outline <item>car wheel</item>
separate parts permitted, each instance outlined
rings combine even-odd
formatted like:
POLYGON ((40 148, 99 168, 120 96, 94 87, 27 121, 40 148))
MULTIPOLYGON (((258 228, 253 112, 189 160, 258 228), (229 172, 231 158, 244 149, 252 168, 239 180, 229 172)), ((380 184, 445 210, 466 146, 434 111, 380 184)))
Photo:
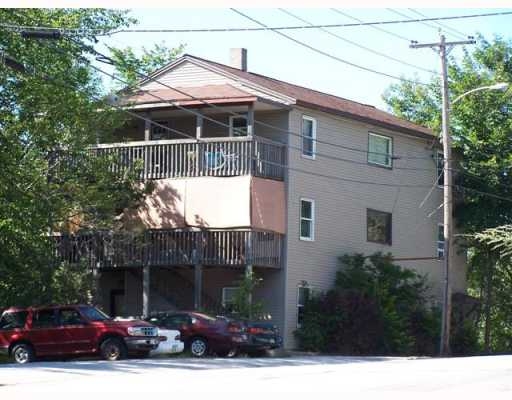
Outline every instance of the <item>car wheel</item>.
POLYGON ((14 346, 11 353, 12 357, 16 363, 21 364, 25 364, 33 361, 35 357, 33 349, 31 345, 22 343, 23 344, 18 344, 14 346))
POLYGON ((101 356, 106 360, 110 361, 114 361, 122 359, 126 357, 127 352, 125 344, 121 340, 117 338, 108 338, 102 342, 100 348, 101 356))
POLYGON ((195 357, 202 357, 206 355, 208 350, 208 345, 206 340, 202 338, 193 338, 190 342, 190 348, 191 354, 195 357))
POLYGON ((217 352, 217 354, 219 357, 223 357, 232 358, 237 356, 238 354, 238 349, 234 348, 233 349, 217 352))

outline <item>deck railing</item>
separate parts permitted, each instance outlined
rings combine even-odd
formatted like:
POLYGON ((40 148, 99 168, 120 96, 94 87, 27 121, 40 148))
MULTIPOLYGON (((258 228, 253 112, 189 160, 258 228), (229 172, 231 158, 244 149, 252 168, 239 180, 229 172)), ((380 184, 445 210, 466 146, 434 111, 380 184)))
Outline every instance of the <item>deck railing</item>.
POLYGON ((82 263, 86 265, 101 267, 134 267, 147 265, 156 266, 189 265, 200 264, 216 266, 241 266, 251 264, 257 266, 280 268, 281 264, 284 235, 273 232, 256 230, 212 230, 194 231, 172 230, 149 230, 143 233, 100 231, 75 235, 62 235, 53 237, 57 262, 82 263))
POLYGON ((143 180, 203 176, 229 176, 252 175, 271 179, 282 180, 284 176, 285 153, 283 144, 259 137, 211 138, 176 140, 143 141, 96 145, 91 150, 98 155, 109 155, 114 159, 111 167, 114 172, 122 172, 129 168, 140 167, 139 178, 143 180))

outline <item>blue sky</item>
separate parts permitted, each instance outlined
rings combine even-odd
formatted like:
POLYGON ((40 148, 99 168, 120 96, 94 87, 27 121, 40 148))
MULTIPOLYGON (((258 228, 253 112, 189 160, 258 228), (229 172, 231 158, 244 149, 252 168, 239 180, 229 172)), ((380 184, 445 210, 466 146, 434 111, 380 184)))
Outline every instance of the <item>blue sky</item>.
MULTIPOLYGON (((248 49, 248 66, 250 71, 255 72, 385 109, 381 95, 395 80, 356 69, 302 47, 270 31, 258 32, 212 33, 122 33, 101 41, 116 47, 132 46, 136 50, 143 46, 150 47, 155 43, 165 42, 169 47, 182 43, 186 45, 186 52, 222 63, 229 64, 229 48, 244 47, 248 49)), ((189 28, 220 27, 251 27, 257 25, 227 9, 138 9, 132 10, 131 15, 140 21, 137 28, 189 28)), ((395 75, 427 81, 431 77, 429 73, 392 61, 347 43, 318 30, 309 29, 301 31, 287 31, 286 33, 321 50, 360 65, 395 75)), ((329 30, 346 39, 424 68, 439 71, 439 58, 431 49, 409 49, 409 43, 366 26, 358 27, 334 28, 329 30)), ((448 26, 469 35, 474 35, 478 32, 490 39, 496 34, 509 39, 512 35, 512 15, 471 19, 443 21, 448 26)), ((433 42, 438 40, 438 27, 431 23, 434 27, 416 23, 383 26, 388 30, 407 38, 421 42, 433 42)), ((346 23, 355 22, 328 9, 286 9, 314 24, 346 23)), ((270 26, 304 24, 276 9, 242 9, 241 11, 270 26)), ((344 12, 365 21, 405 19, 387 9, 340 9, 344 12)), ((429 17, 470 14, 499 11, 511 11, 503 9, 415 9, 429 17)), ((419 17, 408 9, 394 9, 414 17, 419 17)), ((461 40, 446 30, 447 40, 461 40)), ((452 54, 459 58, 463 48, 456 48, 452 54)))

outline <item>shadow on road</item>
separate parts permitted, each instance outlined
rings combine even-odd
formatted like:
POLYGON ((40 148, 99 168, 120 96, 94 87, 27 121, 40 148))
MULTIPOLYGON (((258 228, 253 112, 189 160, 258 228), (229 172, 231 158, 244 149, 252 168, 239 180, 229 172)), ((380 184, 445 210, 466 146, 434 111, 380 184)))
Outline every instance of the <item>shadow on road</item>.
POLYGON ((0 371, 8 369, 24 370, 28 372, 34 369, 38 371, 83 375, 88 375, 92 372, 98 371, 105 372, 118 372, 137 373, 151 369, 211 370, 218 369, 253 368, 262 368, 292 366, 337 365, 355 363, 363 363, 389 361, 396 358, 384 357, 357 357, 335 356, 305 356, 301 357, 275 358, 236 358, 232 359, 220 358, 208 358, 202 359, 175 357, 177 358, 139 359, 130 359, 114 362, 109 362, 100 360, 43 362, 36 362, 26 365, 5 364, 0 366, 0 371))

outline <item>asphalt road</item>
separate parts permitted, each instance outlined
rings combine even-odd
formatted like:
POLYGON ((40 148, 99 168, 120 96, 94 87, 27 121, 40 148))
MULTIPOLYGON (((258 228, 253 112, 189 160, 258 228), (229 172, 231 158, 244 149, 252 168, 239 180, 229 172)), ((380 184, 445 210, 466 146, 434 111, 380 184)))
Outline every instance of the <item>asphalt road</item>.
POLYGON ((347 398, 398 399, 477 399, 481 400, 512 399, 512 356, 499 356, 437 359, 417 359, 374 357, 321 357, 206 359, 173 358, 163 359, 129 360, 112 363, 101 361, 41 362, 20 366, 9 364, 0 365, 0 399, 57 399, 62 398, 74 400, 80 398, 97 399, 110 398, 118 393, 120 399, 139 399, 151 395, 166 395, 166 399, 191 398, 228 398, 245 399, 289 398, 285 393, 297 393, 309 399, 316 393, 328 398, 347 398))

